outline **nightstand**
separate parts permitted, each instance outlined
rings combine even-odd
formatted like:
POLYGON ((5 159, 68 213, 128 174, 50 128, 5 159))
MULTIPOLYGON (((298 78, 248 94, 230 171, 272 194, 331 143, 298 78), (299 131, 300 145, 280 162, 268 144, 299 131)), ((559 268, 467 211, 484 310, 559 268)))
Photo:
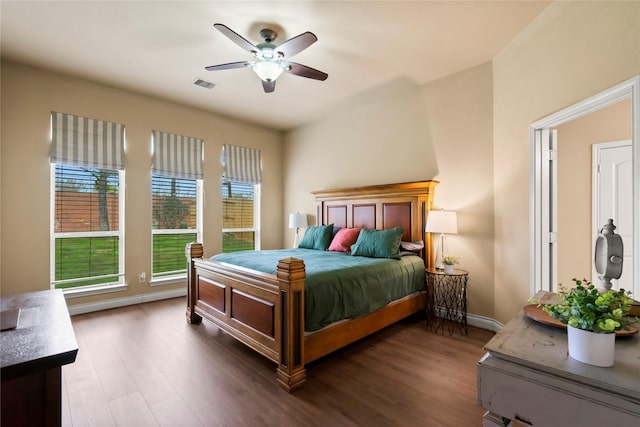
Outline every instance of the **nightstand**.
POLYGON ((427 323, 431 330, 437 333, 441 328, 443 335, 446 328, 450 336, 457 327, 461 334, 467 335, 468 331, 467 324, 467 302, 466 298, 468 277, 468 271, 457 269, 451 274, 447 274, 442 270, 437 270, 429 267, 426 271, 427 288, 428 292, 427 301, 427 323))

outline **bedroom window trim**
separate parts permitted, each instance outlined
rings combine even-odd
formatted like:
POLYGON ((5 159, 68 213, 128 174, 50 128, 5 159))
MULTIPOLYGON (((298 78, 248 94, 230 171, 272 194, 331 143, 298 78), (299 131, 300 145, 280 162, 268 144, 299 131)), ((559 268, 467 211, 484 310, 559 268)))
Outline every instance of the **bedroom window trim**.
MULTIPOLYGON (((254 227, 222 228, 222 235, 229 233, 252 232, 254 235, 254 250, 261 250, 261 226, 260 228, 261 220, 261 184, 253 184, 253 221, 254 227)), ((232 181, 226 180, 223 175, 222 180, 222 187, 223 191, 226 182, 235 183, 239 183, 236 181, 232 181)), ((223 253, 224 251, 224 239, 223 241, 223 253)), ((223 198, 223 204, 224 202, 224 196, 223 198)))
MULTIPOLYGON (((196 241, 201 242, 202 240, 203 221, 202 217, 203 195, 203 180, 196 180, 196 229, 152 229, 152 239, 151 244, 153 249, 153 237, 159 235, 195 234, 196 234, 196 241)), ((160 286, 183 282, 186 277, 186 257, 185 259, 185 269, 168 272, 164 272, 157 274, 153 274, 153 259, 151 269, 151 279, 148 286, 160 286)), ((152 257, 153 258, 153 250, 152 257)))
MULTIPOLYGON (((56 284, 63 284, 86 280, 88 278, 84 278, 61 280, 55 280, 56 264, 56 239, 65 238, 118 237, 118 280, 102 284, 84 285, 68 288, 61 288, 66 298, 72 298, 121 291, 128 289, 128 285, 125 281, 124 273, 125 253, 124 255, 125 245, 124 220, 125 210, 125 192, 123 183, 125 178, 125 172, 122 170, 118 171, 118 179, 119 183, 118 196, 118 210, 119 226, 117 231, 69 232, 55 232, 56 192, 56 167, 61 163, 51 163, 50 168, 50 228, 51 232, 50 245, 50 273, 51 281, 50 285, 51 289, 56 289, 56 284)), ((89 279, 98 279, 104 277, 114 276, 112 275, 104 276, 93 276, 89 279)))
MULTIPOLYGON (((153 188, 156 179, 163 178, 176 179, 184 181, 193 181, 195 185, 195 228, 157 228, 152 224, 151 236, 152 256, 149 286, 160 286, 182 282, 186 277, 186 258, 184 258, 184 248, 179 252, 184 259, 183 269, 163 271, 158 273, 153 272, 156 267, 154 259, 154 241, 156 236, 173 235, 196 234, 195 240, 201 243, 203 232, 203 177, 202 166, 204 151, 202 139, 173 134, 153 129, 151 138, 153 155, 152 178, 152 217, 155 211, 155 204, 153 200, 153 188)), ((151 222, 155 222, 154 217, 151 222)))

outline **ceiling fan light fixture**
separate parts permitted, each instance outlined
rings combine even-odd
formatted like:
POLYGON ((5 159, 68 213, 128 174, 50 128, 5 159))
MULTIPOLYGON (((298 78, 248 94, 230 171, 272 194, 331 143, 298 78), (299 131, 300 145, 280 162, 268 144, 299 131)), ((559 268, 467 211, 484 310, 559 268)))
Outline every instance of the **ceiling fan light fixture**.
POLYGON ((264 81, 270 82, 275 80, 279 77, 283 70, 282 66, 278 63, 273 61, 258 61, 252 67, 256 74, 264 81))
POLYGON ((268 29, 261 30, 260 35, 264 42, 255 45, 223 24, 217 23, 213 26, 236 44, 253 55, 253 61, 242 61, 208 66, 204 68, 209 71, 233 69, 247 67, 251 67, 261 80, 265 93, 274 92, 276 79, 285 71, 293 75, 321 81, 327 80, 328 74, 305 65, 289 61, 290 58, 307 48, 318 40, 314 34, 308 31, 287 40, 277 45, 272 42, 278 37, 275 31, 268 29))

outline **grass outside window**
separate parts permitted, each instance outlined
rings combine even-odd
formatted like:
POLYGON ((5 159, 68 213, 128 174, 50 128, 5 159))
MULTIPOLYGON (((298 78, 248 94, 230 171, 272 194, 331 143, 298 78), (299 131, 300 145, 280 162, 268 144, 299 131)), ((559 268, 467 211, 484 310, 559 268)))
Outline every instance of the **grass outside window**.
MULTIPOLYGON (((117 263, 113 261, 118 259, 118 237, 89 237, 87 238, 61 238, 56 240, 56 259, 61 260, 56 265, 55 280, 63 280, 97 276, 110 276, 105 278, 66 283, 55 285, 56 289, 61 289, 117 282, 118 278, 117 263)), ((165 235, 153 235, 154 253, 154 273, 165 271, 186 271, 185 244, 196 240, 196 233, 165 235)))

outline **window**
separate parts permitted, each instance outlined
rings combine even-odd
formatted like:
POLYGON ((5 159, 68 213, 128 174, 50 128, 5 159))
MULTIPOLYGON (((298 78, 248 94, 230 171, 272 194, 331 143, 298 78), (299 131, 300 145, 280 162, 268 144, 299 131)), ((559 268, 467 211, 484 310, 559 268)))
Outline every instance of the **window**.
POLYGON ((92 119, 52 112, 51 187, 51 282, 53 288, 73 291, 122 285, 124 281, 124 241, 123 237, 124 213, 124 172, 123 168, 124 126, 92 119))
POLYGON ((120 208, 123 204, 120 189, 124 173, 116 170, 78 167, 56 164, 52 166, 54 184, 54 209, 53 256, 54 262, 53 271, 55 288, 66 288, 107 283, 120 282, 122 277, 120 256, 123 252, 120 235, 120 220, 122 216, 120 208))
POLYGON ((186 273, 185 245, 190 242, 199 241, 198 236, 197 217, 200 188, 197 180, 191 180, 172 178, 153 174, 152 179, 152 196, 153 278, 160 278, 173 275, 181 275, 186 273))
POLYGON ((222 244, 223 252, 231 252, 243 250, 255 250, 260 248, 260 238, 256 224, 259 224, 259 202, 259 184, 253 184, 227 181, 223 179, 222 186, 223 216, 223 240, 222 244))
POLYGON ((155 282, 185 276, 186 270, 185 244, 201 240, 202 228, 202 170, 203 140, 153 130, 153 141, 152 206, 152 255, 152 277, 155 282))
POLYGON ((223 219, 223 227, 222 232, 223 242, 222 246, 223 252, 231 252, 243 250, 260 250, 260 193, 261 171, 261 155, 259 150, 229 145, 224 145, 222 158, 225 169, 222 181, 223 219))

